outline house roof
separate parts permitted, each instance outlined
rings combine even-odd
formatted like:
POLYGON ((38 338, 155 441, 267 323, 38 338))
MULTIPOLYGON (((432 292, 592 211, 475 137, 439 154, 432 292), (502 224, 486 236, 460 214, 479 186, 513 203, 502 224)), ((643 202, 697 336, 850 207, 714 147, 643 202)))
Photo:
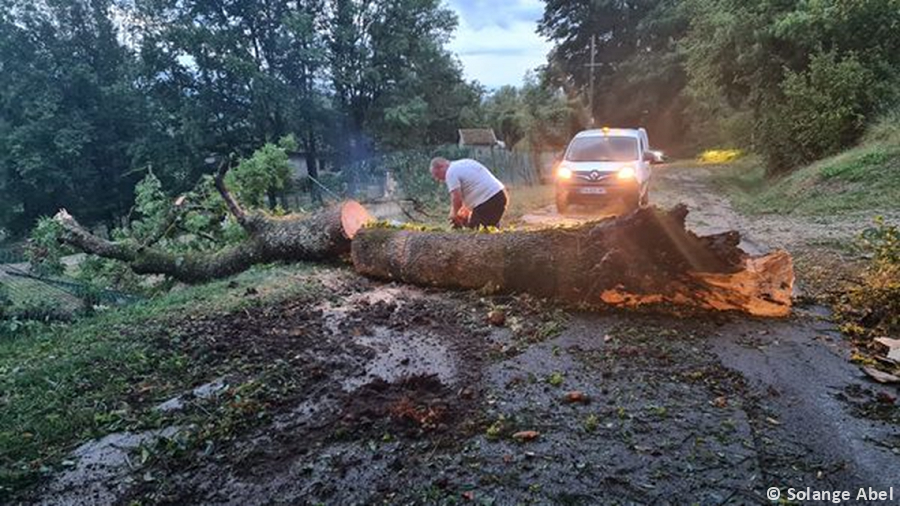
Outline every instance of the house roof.
POLYGON ((498 140, 493 130, 489 128, 482 129, 459 129, 460 145, 477 146, 493 146, 497 144, 498 140))

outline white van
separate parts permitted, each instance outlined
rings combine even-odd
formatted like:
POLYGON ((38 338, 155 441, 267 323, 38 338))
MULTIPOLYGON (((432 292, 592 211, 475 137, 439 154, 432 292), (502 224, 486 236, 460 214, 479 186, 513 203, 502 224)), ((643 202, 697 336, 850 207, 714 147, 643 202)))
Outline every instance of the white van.
POLYGON ((620 201, 629 210, 648 204, 648 190, 651 171, 649 166, 660 161, 659 156, 650 151, 648 136, 644 129, 603 128, 581 131, 570 142, 561 161, 556 169, 556 202, 559 213, 565 213, 571 204, 607 204, 620 201))

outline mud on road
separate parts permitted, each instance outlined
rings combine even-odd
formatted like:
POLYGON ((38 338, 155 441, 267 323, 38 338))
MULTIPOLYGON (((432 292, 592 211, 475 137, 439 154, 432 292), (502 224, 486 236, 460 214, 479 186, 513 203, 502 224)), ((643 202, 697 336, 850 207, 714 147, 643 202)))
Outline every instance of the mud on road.
POLYGON ((845 489, 892 486, 891 477, 900 476, 900 437, 897 407, 878 401, 897 390, 871 384, 847 360, 848 349, 830 324, 813 311, 803 310, 787 321, 758 320, 722 315, 701 319, 633 313, 587 314, 522 297, 481 297, 477 294, 436 292, 370 282, 338 270, 327 280, 332 296, 316 301, 299 301, 183 322, 178 333, 197 361, 231 365, 230 374, 166 407, 175 411, 167 427, 139 434, 113 435, 76 451, 77 465, 45 485, 38 500, 47 504, 161 503, 170 504, 423 504, 467 502, 494 504, 538 503, 587 504, 742 504, 766 502, 764 493, 770 486, 845 489), (140 463, 144 448, 170 448, 199 431, 189 413, 229 413, 244 409, 258 419, 233 431, 213 431, 180 452, 163 453, 140 463), (499 328, 485 321, 489 311, 500 308, 507 318, 499 328), (522 430, 540 433, 528 442, 516 437, 522 430), (572 403, 568 393, 582 392, 572 403))

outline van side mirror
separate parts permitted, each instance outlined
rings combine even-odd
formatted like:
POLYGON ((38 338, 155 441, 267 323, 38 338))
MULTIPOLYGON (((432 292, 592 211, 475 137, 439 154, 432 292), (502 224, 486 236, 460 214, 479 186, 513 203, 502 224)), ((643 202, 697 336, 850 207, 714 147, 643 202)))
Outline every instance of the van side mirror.
POLYGON ((645 151, 643 154, 643 161, 648 162, 652 164, 659 164, 664 163, 664 156, 662 152, 656 151, 645 151))

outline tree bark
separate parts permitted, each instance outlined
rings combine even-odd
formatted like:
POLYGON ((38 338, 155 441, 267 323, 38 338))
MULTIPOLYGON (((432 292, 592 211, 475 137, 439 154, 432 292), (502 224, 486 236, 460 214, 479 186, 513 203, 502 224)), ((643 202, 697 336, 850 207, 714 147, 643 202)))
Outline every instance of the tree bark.
POLYGON ((679 206, 667 212, 654 208, 641 209, 629 215, 569 228, 491 233, 455 232, 423 232, 383 228, 363 228, 352 241, 352 259, 357 272, 372 277, 428 286, 522 292, 583 303, 633 307, 648 304, 670 304, 706 309, 740 311, 759 316, 784 316, 790 313, 794 276, 791 257, 786 251, 779 251, 760 257, 750 257, 738 247, 741 238, 735 231, 701 238, 685 229, 686 207, 679 206))
POLYGON ((136 274, 163 274, 187 283, 198 283, 239 273, 258 263, 333 260, 350 251, 350 241, 361 227, 371 219, 367 211, 355 201, 346 201, 340 205, 332 207, 306 217, 290 216, 282 218, 273 218, 257 213, 242 214, 249 236, 247 240, 214 253, 175 254, 129 240, 123 241, 109 241, 93 235, 63 209, 54 218, 62 227, 61 241, 83 252, 126 262, 136 274))
POLYGON ((53 218, 62 228, 61 241, 83 252, 126 262, 136 274, 163 274, 187 283, 198 283, 239 273, 258 263, 331 260, 349 252, 351 241, 359 229, 373 219, 358 202, 348 201, 308 216, 271 217, 256 211, 247 212, 231 194, 225 182, 225 177, 230 168, 230 161, 226 160, 220 166, 215 178, 215 186, 230 212, 248 235, 247 240, 214 253, 173 254, 152 246, 170 229, 184 203, 184 197, 177 199, 163 226, 147 241, 141 244, 133 240, 111 241, 95 236, 78 224, 76 220, 63 209, 53 218))

